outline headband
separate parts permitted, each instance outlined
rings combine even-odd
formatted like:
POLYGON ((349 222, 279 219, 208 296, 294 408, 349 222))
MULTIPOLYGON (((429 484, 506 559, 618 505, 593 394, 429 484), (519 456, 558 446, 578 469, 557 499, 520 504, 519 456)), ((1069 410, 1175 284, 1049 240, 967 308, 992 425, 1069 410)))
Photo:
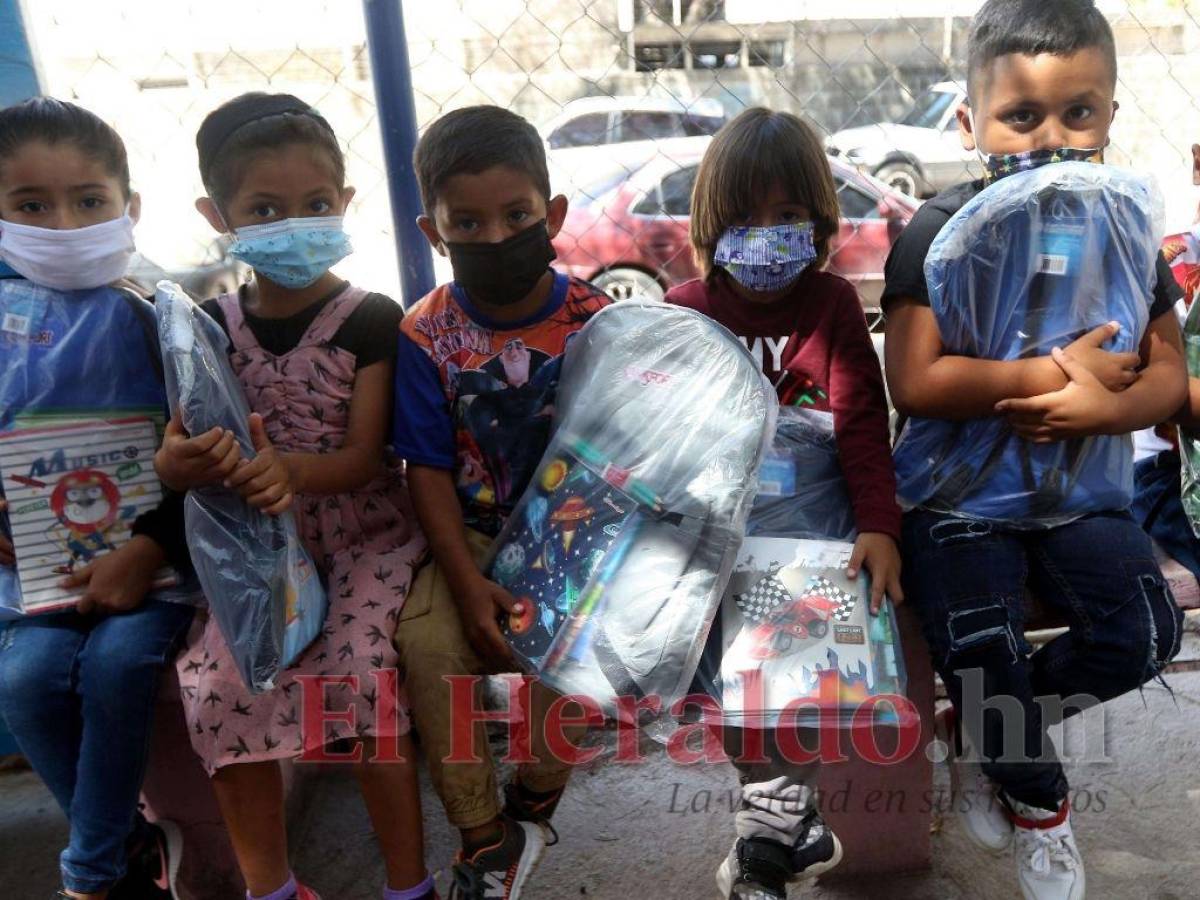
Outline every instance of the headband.
POLYGON ((336 139, 332 127, 315 109, 295 96, 288 94, 263 94, 259 95, 248 95, 240 100, 225 105, 210 113, 203 123, 197 135, 196 142, 202 179, 207 183, 211 166, 222 148, 235 133, 247 125, 271 117, 281 115, 293 115, 306 116, 316 121, 336 139))

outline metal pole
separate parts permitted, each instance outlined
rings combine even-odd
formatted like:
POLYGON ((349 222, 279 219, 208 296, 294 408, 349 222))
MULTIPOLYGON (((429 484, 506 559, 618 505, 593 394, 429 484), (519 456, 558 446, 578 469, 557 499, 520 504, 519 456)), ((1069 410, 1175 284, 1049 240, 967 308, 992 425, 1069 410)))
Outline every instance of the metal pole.
POLYGON ((0 108, 38 95, 41 91, 38 74, 20 0, 0 0, 0 108))
POLYGON ((423 209, 412 161, 417 138, 417 126, 409 57, 400 0, 363 0, 368 46, 385 159, 401 283, 401 302, 407 308, 435 287, 431 248, 415 222, 423 209))

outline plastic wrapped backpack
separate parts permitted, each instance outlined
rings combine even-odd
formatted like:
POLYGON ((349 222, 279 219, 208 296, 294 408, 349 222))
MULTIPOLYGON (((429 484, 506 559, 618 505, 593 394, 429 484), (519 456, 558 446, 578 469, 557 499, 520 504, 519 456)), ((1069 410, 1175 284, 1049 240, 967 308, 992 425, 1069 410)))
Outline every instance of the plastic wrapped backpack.
MULTIPOLYGON (((1161 197, 1150 179, 1105 165, 1068 161, 1009 176, 987 187, 948 221, 931 246, 925 266, 930 302, 947 353, 984 359, 1011 360, 1045 356, 1107 322, 1118 321, 1121 330, 1105 349, 1136 352, 1148 324, 1163 217, 1161 197)), ((907 422, 895 449, 899 493, 906 505, 1023 528, 1055 527, 1092 512, 1127 508, 1133 492, 1132 447, 1130 436, 1097 436, 1038 445, 1017 437, 1002 416, 959 422, 913 418, 907 422)))
POLYGON ((665 710, 687 691, 736 555, 757 485, 759 466, 775 426, 776 395, 749 353, 727 330, 693 311, 677 307, 629 302, 604 308, 577 334, 565 354, 553 437, 531 483, 496 542, 488 575, 525 603, 524 615, 510 617, 506 634, 520 663, 558 693, 590 696, 611 718, 626 714, 617 698, 658 697, 665 710))
MULTIPOLYGON (((294 661, 322 630, 327 609, 326 595, 313 562, 301 543, 292 513, 272 517, 250 506, 234 491, 215 485, 189 490, 185 503, 187 539, 191 558, 210 607, 247 688, 258 693, 272 688, 280 672, 294 661)), ((218 324, 190 300, 180 287, 169 282, 158 283, 155 304, 169 396, 189 434, 198 435, 218 426, 233 432, 246 458, 254 456, 248 425, 250 410, 228 358, 228 339, 218 324)))

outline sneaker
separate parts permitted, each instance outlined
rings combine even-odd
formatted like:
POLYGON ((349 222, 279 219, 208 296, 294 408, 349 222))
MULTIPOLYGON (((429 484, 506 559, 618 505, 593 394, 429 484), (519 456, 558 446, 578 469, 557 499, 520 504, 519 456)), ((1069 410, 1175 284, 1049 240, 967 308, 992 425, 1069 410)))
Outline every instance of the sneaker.
POLYGON ((504 790, 505 800, 503 815, 519 822, 535 823, 543 828, 546 847, 557 845, 559 838, 550 821, 565 791, 565 787, 560 788, 551 795, 538 799, 532 797, 518 784, 507 784, 504 790))
POLYGON ((1057 814, 1012 801, 1015 832, 1014 844, 1019 883, 1025 900, 1084 900, 1086 884, 1084 868, 1073 834, 1070 818, 1069 802, 1064 800, 1057 814))
POLYGON ((972 842, 985 851, 997 855, 1005 853, 1012 844, 1014 829, 1007 809, 999 795, 999 786, 984 774, 979 759, 958 727, 956 710, 949 706, 935 717, 935 732, 947 747, 954 807, 962 821, 967 835, 972 842))
POLYGON ((540 860, 545 846, 545 836, 539 823, 519 821, 502 814, 500 821, 504 834, 497 843, 480 849, 466 859, 461 853, 452 871, 453 882, 449 896, 450 900, 515 900, 520 897, 525 884, 540 860))
POLYGON ((320 896, 313 890, 301 884, 297 883, 297 892, 288 900, 321 900, 320 896))
POLYGON ((152 823, 140 820, 130 845, 126 874, 109 893, 109 900, 169 900, 174 897, 182 854, 182 833, 176 824, 165 819, 152 823))
POLYGON ((717 872, 717 884, 721 896, 735 900, 765 900, 776 897, 786 897, 788 885, 809 881, 831 870, 842 860, 841 842, 814 809, 803 819, 801 835, 791 847, 770 839, 761 838, 739 839, 717 872))

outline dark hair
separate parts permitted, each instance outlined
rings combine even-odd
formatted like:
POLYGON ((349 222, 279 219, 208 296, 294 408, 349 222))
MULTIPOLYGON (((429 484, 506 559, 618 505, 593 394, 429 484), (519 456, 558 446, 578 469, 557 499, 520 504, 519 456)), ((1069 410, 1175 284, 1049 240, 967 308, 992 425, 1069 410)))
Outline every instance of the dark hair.
POLYGON ((1097 48, 1103 52, 1110 65, 1114 86, 1116 81, 1117 65, 1114 35, 1108 22, 1091 0, 988 0, 973 18, 968 40, 968 92, 974 97, 977 75, 997 58, 1010 54, 1067 56, 1088 48, 1097 48))
POLYGON ((258 153, 294 144, 308 144, 323 152, 328 158, 335 181, 340 188, 345 182, 345 158, 330 124, 314 109, 292 95, 250 92, 230 100, 207 115, 198 132, 196 140, 202 181, 213 200, 221 206, 237 192, 247 167, 258 153))
POLYGON ((522 117, 508 110, 493 105, 480 105, 455 110, 441 117, 430 126, 421 138, 414 153, 414 165, 425 210, 431 216, 438 200, 438 192, 447 179, 459 174, 478 174, 496 166, 503 166, 528 175, 548 201, 552 195, 543 141, 536 129, 522 117))
POLYGON ((48 97, 36 97, 0 110, 0 162, 12 158, 27 143, 39 141, 49 144, 70 143, 89 158, 103 165, 108 173, 117 179, 127 200, 132 194, 127 152, 122 139, 113 128, 92 112, 73 104, 48 97))
POLYGON ((760 201, 776 185, 781 185, 791 197, 808 208, 814 228, 814 242, 818 255, 813 267, 820 268, 828 259, 830 238, 838 231, 840 215, 836 187, 826 154, 813 129, 793 114, 758 107, 745 110, 717 132, 702 159, 693 189, 690 224, 690 239, 699 268, 706 279, 714 272, 713 259, 720 236, 760 201))

